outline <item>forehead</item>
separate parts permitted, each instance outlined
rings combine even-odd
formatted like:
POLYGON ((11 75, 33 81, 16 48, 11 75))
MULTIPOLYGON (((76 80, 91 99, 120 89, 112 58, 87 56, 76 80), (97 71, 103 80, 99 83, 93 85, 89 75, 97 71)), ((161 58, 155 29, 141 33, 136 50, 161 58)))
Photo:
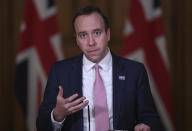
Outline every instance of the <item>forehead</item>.
POLYGON ((81 15, 76 18, 74 25, 75 25, 75 29, 76 33, 81 31, 85 31, 97 29, 104 29, 105 27, 103 19, 98 13, 94 12, 95 13, 92 13, 88 15, 81 15))

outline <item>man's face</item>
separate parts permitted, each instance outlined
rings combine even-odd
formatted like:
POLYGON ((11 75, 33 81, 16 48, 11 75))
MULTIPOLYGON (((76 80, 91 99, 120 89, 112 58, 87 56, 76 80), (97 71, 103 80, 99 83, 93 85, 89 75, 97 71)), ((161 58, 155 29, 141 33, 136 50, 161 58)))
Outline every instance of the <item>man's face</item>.
POLYGON ((108 52, 108 48, 107 46, 110 39, 110 30, 109 28, 106 32, 104 22, 102 18, 99 14, 94 12, 95 13, 93 13, 89 15, 82 15, 77 17, 74 24, 76 35, 76 41, 81 50, 82 50, 87 58, 91 61, 95 63, 98 63, 101 59, 105 57, 108 52))

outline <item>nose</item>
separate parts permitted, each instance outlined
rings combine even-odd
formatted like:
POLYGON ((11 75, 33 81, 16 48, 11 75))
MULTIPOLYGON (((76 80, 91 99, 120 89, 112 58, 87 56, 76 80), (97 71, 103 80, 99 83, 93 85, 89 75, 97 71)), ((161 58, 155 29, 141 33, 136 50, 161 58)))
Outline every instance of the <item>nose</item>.
POLYGON ((89 42, 87 43, 91 46, 94 46, 95 44, 95 40, 93 36, 91 34, 89 37, 89 42))

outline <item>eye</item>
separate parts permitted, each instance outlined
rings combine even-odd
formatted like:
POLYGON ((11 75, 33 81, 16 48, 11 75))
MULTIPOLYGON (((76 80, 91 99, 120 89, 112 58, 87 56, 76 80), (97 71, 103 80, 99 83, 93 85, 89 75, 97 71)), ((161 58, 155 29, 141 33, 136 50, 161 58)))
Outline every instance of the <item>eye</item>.
POLYGON ((96 36, 97 36, 101 35, 101 31, 98 30, 94 32, 96 36))
POLYGON ((81 33, 80 32, 79 37, 83 39, 87 37, 87 34, 85 33, 81 33))

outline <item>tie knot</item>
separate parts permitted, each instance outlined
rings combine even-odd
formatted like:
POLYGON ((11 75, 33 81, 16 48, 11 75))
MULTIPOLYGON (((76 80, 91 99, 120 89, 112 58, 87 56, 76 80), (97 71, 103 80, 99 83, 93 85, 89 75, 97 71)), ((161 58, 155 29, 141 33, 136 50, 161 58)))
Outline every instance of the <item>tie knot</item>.
POLYGON ((100 67, 98 64, 95 64, 94 67, 96 71, 98 71, 100 67))

